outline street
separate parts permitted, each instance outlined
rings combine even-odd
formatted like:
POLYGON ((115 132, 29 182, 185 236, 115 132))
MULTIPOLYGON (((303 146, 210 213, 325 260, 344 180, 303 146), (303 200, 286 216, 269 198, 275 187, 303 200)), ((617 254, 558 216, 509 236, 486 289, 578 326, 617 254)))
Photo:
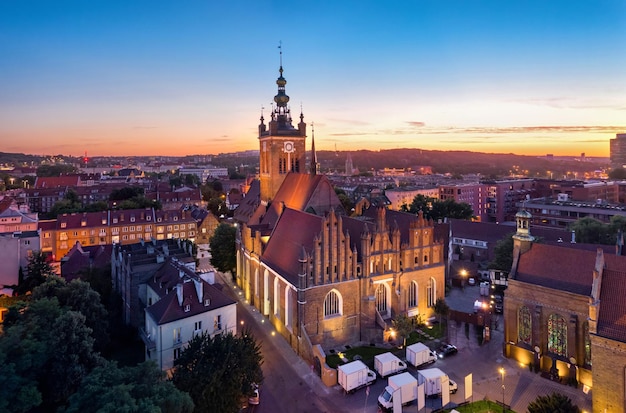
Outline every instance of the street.
MULTIPOLYGON (((249 329, 261 345, 264 360, 263 369, 265 380, 260 389, 260 405, 250 407, 245 411, 259 413, 306 413, 310 412, 347 413, 378 412, 377 399, 387 384, 387 379, 378 379, 369 389, 369 396, 366 389, 361 389, 352 394, 345 394, 340 386, 326 387, 314 372, 312 367, 299 358, 283 338, 275 333, 272 326, 255 308, 244 301, 238 288, 232 284, 230 277, 219 274, 227 292, 238 299, 238 333, 244 325, 249 329)), ((449 342, 457 346, 458 353, 426 367, 438 367, 460 386, 458 392, 450 395, 451 405, 488 398, 495 401, 502 401, 519 413, 525 412, 527 405, 539 395, 545 395, 555 391, 565 394, 584 411, 591 411, 591 394, 584 395, 581 390, 549 381, 508 359, 502 356, 503 333, 500 320, 498 328, 492 331, 491 341, 480 345, 474 335, 466 336, 462 325, 457 326, 455 322, 449 324, 449 342), (465 398, 465 375, 472 374, 473 397, 465 398), (504 368, 505 389, 503 395, 500 368, 504 368)), ((479 286, 466 286, 464 290, 458 288, 452 289, 446 299, 449 306, 455 310, 473 312, 473 302, 479 297, 479 286)), ((431 412, 441 407, 441 398, 426 400, 426 405, 422 412, 431 412)), ((403 412, 417 412, 416 403, 403 407, 403 412)), ((409 366, 409 372, 417 376, 416 370, 409 366)), ((433 347, 439 345, 436 341, 429 344, 433 347)))

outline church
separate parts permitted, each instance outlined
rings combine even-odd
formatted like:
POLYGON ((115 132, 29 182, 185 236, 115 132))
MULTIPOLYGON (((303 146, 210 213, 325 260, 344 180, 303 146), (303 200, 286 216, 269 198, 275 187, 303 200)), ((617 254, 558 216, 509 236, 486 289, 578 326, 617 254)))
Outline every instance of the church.
POLYGON ((516 214, 517 230, 514 236, 513 262, 504 299, 504 354, 547 378, 582 388, 584 392, 592 391, 593 413, 626 411, 626 302, 626 258, 622 250, 623 241, 618 236, 618 246, 592 245, 569 243, 538 243, 530 231, 531 214, 526 211, 521 211, 516 214))
POLYGON ((310 361, 315 359, 314 348, 331 349, 383 341, 389 337, 392 318, 398 315, 419 316, 423 321, 433 316, 436 299, 444 297, 445 262, 443 242, 434 236, 434 223, 421 216, 374 207, 359 209, 358 214, 349 215, 343 208, 330 181, 319 173, 313 131, 311 139, 310 161, 307 168, 306 144, 307 128, 302 111, 297 126, 293 125, 281 59, 276 93, 268 123, 261 114, 258 130, 260 157, 259 174, 234 214, 238 225, 236 282, 245 295, 246 300, 265 316, 301 357, 310 361))

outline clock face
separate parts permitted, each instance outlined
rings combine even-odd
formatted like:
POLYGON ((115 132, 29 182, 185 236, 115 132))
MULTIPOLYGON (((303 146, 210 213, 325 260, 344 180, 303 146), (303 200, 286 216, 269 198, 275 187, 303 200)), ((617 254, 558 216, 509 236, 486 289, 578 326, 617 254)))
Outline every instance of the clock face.
POLYGON ((285 142, 283 151, 287 153, 291 153, 295 152, 294 142, 285 142))

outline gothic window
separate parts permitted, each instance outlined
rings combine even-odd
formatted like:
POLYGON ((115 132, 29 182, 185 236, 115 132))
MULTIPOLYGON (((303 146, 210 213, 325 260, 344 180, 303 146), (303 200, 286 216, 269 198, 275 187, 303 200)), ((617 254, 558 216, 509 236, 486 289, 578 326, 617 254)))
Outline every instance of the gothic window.
POLYGON ((326 296, 324 302, 324 318, 340 315, 342 314, 342 298, 340 294, 335 290, 331 290, 326 296))
POLYGON ((565 319, 560 315, 553 313, 548 317, 548 351, 561 356, 566 356, 567 352, 567 327, 565 319))
POLYGON ((531 343, 531 313, 528 307, 523 306, 519 309, 518 316, 518 341, 530 345, 531 343))
POLYGON ((586 320, 583 324, 584 346, 584 364, 589 366, 592 365, 591 352, 591 342, 589 332, 589 324, 586 320))
POLYGON ((436 283, 435 279, 431 277, 428 282, 427 289, 427 303, 428 307, 433 307, 435 306, 436 298, 436 283))
POLYGON ((276 277, 274 280, 274 314, 278 317, 280 313, 280 286, 279 281, 276 277))
POLYGON ((384 284, 380 283, 377 288, 375 296, 376 298, 376 302, 377 310, 382 314, 386 314, 387 310, 387 299, 386 290, 384 284))
POLYGON ((417 307, 418 305, 418 285, 416 281, 412 281, 409 286, 408 295, 408 305, 410 308, 413 307, 417 307))

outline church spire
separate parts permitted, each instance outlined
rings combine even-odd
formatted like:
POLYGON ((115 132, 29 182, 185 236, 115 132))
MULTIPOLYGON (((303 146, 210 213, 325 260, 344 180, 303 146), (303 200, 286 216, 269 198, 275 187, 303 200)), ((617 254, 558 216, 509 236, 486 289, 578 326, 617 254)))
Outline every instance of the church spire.
POLYGON ((314 137, 314 126, 313 122, 311 123, 312 141, 311 157, 310 174, 313 175, 317 175, 318 170, 319 166, 316 153, 314 137))

